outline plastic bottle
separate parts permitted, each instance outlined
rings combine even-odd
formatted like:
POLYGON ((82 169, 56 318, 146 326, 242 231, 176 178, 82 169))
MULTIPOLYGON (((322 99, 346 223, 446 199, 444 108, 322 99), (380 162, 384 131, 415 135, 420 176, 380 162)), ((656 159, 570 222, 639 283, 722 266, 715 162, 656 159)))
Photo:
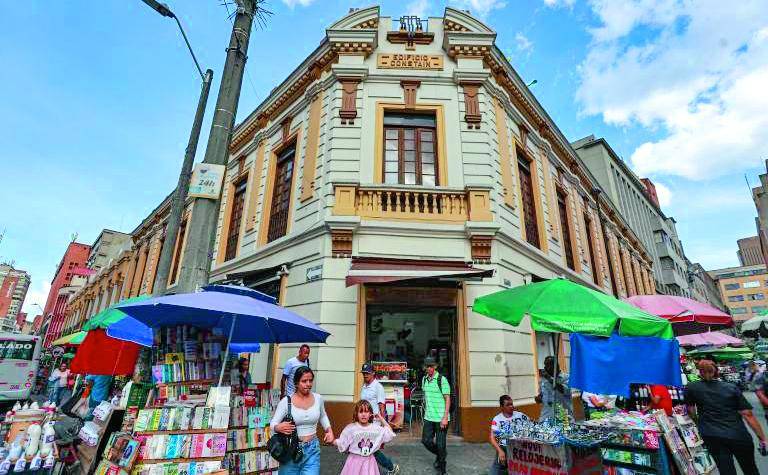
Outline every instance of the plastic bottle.
POLYGON ((22 405, 22 410, 25 411, 29 410, 30 405, 29 402, 25 402, 23 406, 22 405))
POLYGON ((39 424, 33 422, 27 429, 27 435, 25 443, 25 454, 26 458, 30 458, 35 455, 38 451, 40 445, 40 441, 42 430, 39 424))
POLYGON ((48 469, 52 468, 55 464, 56 459, 55 458, 52 452, 46 458, 44 462, 43 467, 44 469, 48 469))
POLYGON ((9 458, 12 463, 14 463, 21 457, 23 449, 22 448, 21 442, 24 436, 24 432, 20 432, 17 436, 13 443, 11 445, 9 452, 9 458))
POLYGON ((8 411, 7 411, 5 415, 5 422, 12 422, 13 420, 14 414, 15 414, 13 410, 12 409, 8 411))
POLYGON ((12 409, 15 413, 16 412, 22 409, 22 407, 19 401, 18 402, 17 400, 12 409))
POLYGON ((34 471, 39 470, 42 464, 43 460, 38 452, 31 460, 29 469, 30 471, 34 471))
POLYGON ((38 405, 37 401, 33 401, 31 405, 30 404, 30 409, 35 410, 36 410, 40 409, 39 404, 38 405))
POLYGON ((21 472, 25 471, 27 463, 26 458, 22 457, 18 459, 14 465, 14 467, 13 471, 16 472, 21 472))
POLYGON ((9 457, 7 457, 1 462, 0 463, 0 475, 5 475, 10 471, 12 463, 9 457))
POLYGON ((55 439, 55 433, 54 426, 53 422, 49 422, 44 425, 42 434, 42 438, 40 448, 40 455, 43 457, 47 457, 51 453, 53 444, 55 439))

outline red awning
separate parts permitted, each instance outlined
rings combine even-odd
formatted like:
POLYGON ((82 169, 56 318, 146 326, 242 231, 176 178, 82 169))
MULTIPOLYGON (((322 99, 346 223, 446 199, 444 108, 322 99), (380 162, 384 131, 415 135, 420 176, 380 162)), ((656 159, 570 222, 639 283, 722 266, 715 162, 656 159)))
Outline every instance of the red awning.
POLYGON ((492 276, 494 271, 476 268, 464 262, 460 261, 413 260, 401 259, 371 258, 353 258, 351 267, 346 278, 346 287, 362 283, 387 283, 399 281, 420 279, 459 280, 477 280, 492 276))

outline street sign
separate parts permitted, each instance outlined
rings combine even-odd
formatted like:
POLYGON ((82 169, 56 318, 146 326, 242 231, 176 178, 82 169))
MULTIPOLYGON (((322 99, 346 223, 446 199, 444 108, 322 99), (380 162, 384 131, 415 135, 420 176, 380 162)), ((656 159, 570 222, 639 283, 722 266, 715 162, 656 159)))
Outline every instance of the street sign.
POLYGON ((220 194, 222 184, 226 169, 225 165, 220 165, 204 163, 197 163, 194 168, 189 187, 188 196, 192 197, 214 199, 218 199, 220 194))

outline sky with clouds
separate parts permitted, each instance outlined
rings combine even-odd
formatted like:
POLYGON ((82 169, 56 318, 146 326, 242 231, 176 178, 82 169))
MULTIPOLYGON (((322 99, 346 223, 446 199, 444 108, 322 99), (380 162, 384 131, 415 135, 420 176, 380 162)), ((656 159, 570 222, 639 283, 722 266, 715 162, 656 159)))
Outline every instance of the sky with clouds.
MULTIPOLYGON (((687 256, 709 268, 737 265, 735 239, 755 234, 755 212, 745 176, 754 187, 768 146, 768 9, 765 0, 726 2, 709 0, 414 0, 381 2, 383 15, 440 16, 446 4, 473 12, 498 32, 497 43, 526 81, 537 80, 531 90, 571 141, 590 134, 605 138, 638 174, 655 180, 666 212, 676 218, 687 256)), ((43 305, 55 268, 72 236, 90 244, 104 227, 129 232, 173 189, 199 92, 199 78, 172 21, 153 12, 138 0, 63 2, 34 1, 4 2, 0 9, 0 63, 4 65, 4 86, 0 91, 0 158, 5 180, 0 192, 0 231, 7 230, 0 246, 0 260, 12 260, 33 277, 24 310, 36 314, 35 302, 43 305)), ((317 46, 325 28, 352 8, 371 4, 355 0, 270 0, 265 6, 272 13, 264 27, 254 30, 238 116, 243 118, 317 46)), ((166 1, 183 22, 201 63, 220 75, 231 24, 226 7, 218 0, 166 1)), ((216 81, 208 108, 208 121, 215 101, 216 81)), ((202 157, 208 122, 197 155, 202 157)))

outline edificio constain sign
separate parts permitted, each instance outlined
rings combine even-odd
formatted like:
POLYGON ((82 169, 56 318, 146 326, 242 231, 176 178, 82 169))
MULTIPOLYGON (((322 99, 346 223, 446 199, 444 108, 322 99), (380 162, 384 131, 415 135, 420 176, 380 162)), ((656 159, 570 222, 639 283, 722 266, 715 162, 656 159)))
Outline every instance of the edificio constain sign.
POLYGON ((194 168, 189 187, 188 194, 189 197, 216 199, 219 197, 226 168, 224 165, 220 165, 204 163, 197 163, 194 168))
POLYGON ((377 57, 377 64, 378 68, 389 69, 404 69, 427 70, 443 70, 443 55, 406 54, 394 53, 380 53, 377 57))

